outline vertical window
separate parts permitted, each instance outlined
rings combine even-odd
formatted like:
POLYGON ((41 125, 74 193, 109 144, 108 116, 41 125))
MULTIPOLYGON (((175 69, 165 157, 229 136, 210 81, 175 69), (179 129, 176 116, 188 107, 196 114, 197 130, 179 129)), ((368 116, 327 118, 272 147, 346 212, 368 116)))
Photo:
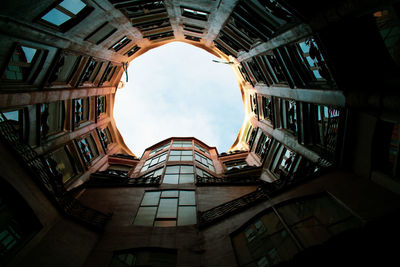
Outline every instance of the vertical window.
POLYGON ((16 45, 12 54, 9 62, 4 73, 3 72, 2 80, 19 81, 27 81, 33 65, 37 60, 40 54, 40 50, 33 48, 21 45, 16 45))
POLYGON ((192 141, 173 141, 173 143, 172 147, 192 147, 192 141))
POLYGON ((116 52, 117 52, 127 45, 127 44, 131 42, 131 39, 130 39, 125 36, 122 38, 110 47, 109 49, 114 50, 116 52))
POLYGON ((193 159, 193 151, 191 150, 171 150, 170 153, 170 157, 169 155, 168 161, 192 161, 193 159))
POLYGON ((272 145, 272 138, 262 133, 260 138, 259 139, 255 152, 257 154, 261 157, 262 160, 264 160, 266 156, 267 156, 272 145))
POLYGON ((167 157, 167 152, 165 152, 152 158, 147 160, 146 161, 144 165, 141 170, 141 172, 143 172, 150 168, 151 168, 156 165, 165 161, 167 157))
POLYGON ((214 172, 215 171, 212 160, 208 158, 197 152, 195 152, 195 157, 196 161, 200 163, 205 167, 209 169, 214 172))
POLYGON ((169 142, 167 143, 166 143, 163 145, 154 149, 150 152, 149 156, 151 156, 163 150, 168 147, 170 147, 170 142, 169 142))
POLYGON ((89 98, 85 98, 83 99, 74 99, 73 102, 73 118, 74 126, 78 128, 79 124, 88 120, 89 120, 89 98))
POLYGON ((92 58, 91 57, 85 67, 80 79, 79 85, 83 85, 86 82, 94 82, 101 66, 102 64, 94 59, 92 58))
POLYGON ((101 114, 106 112, 106 96, 96 96, 96 117, 97 119, 100 115, 101 114))
POLYGON ((103 148, 106 153, 108 150, 108 146, 113 142, 111 134, 108 128, 109 127, 107 127, 103 129, 99 129, 98 132, 99 138, 101 142, 103 148))
POLYGON ((64 118, 64 102, 62 101, 55 102, 39 104, 40 114, 40 136, 44 139, 51 135, 53 135, 63 130, 64 118))
POLYGON ((149 191, 145 192, 143 199, 133 224, 136 225, 163 227, 171 227, 176 226, 196 224, 197 221, 196 216, 196 206, 195 191, 183 190, 165 190, 163 191, 149 191))
POLYGON ((63 0, 65 1, 60 1, 58 5, 51 9, 40 18, 41 22, 46 25, 57 29, 61 31, 65 31, 69 29, 80 21, 94 9, 88 6, 87 6, 85 2, 80 0, 63 0))
POLYGON ((194 172, 193 165, 175 165, 171 166, 167 166, 166 171, 164 177, 163 183, 168 184, 177 184, 194 183, 194 172))
POLYGON ((77 141, 78 147, 82 157, 86 165, 89 165, 98 155, 98 150, 93 138, 91 135, 89 135, 84 138, 77 141))

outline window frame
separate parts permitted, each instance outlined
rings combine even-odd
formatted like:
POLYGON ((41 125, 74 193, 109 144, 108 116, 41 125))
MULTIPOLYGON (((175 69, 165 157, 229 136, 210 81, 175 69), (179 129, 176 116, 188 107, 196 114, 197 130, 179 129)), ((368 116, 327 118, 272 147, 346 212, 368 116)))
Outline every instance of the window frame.
POLYGON ((86 0, 79 0, 86 5, 82 10, 75 15, 74 13, 63 7, 58 5, 65 0, 59 0, 55 2, 42 12, 39 15, 34 21, 42 25, 47 27, 64 33, 71 29, 85 19, 95 9, 90 6, 86 0), (55 9, 63 13, 71 18, 59 25, 54 24, 42 18, 54 9, 55 9))

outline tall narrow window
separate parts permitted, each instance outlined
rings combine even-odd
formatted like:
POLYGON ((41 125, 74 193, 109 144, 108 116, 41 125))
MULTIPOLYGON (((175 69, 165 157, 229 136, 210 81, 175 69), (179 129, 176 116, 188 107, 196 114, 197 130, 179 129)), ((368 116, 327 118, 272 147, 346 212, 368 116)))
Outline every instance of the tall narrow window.
POLYGON ((98 150, 93 138, 91 135, 89 135, 77 141, 78 147, 83 159, 85 163, 85 164, 89 165, 98 155, 98 150))
POLYGON ((103 129, 99 129, 98 132, 99 138, 101 142, 103 148, 106 153, 108 150, 108 146, 113 142, 110 131, 109 131, 108 127, 107 127, 103 129))
POLYGON ((195 191, 189 190, 165 190, 163 191, 149 191, 145 192, 142 202, 133 224, 136 225, 163 227, 171 227, 176 226, 196 224, 197 221, 196 216, 196 204, 195 191))
POLYGON ((58 101, 56 102, 46 103, 40 104, 40 136, 44 139, 51 135, 53 135, 63 130, 64 118, 64 101, 58 101))
POLYGON ((74 126, 77 127, 78 127, 80 123, 87 121, 89 118, 89 98, 85 98, 83 99, 74 99, 73 102, 73 118, 74 126))
POLYGON ((194 181, 194 170, 192 165, 174 165, 172 166, 167 166, 166 171, 164 177, 163 183, 168 184, 178 184, 193 183, 194 181))

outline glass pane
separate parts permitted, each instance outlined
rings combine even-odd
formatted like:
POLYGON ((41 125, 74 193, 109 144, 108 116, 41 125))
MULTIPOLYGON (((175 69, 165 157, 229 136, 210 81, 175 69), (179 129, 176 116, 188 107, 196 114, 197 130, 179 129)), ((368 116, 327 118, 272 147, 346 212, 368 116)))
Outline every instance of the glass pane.
POLYGON ((140 207, 138 211, 137 215, 135 219, 134 224, 135 225, 152 226, 157 209, 157 207, 140 207))
POLYGON ((187 155, 192 156, 192 150, 184 150, 183 152, 182 150, 182 155, 187 155))
POLYGON ((77 14, 86 6, 82 1, 78 0, 65 0, 59 4, 61 6, 68 10, 76 15, 77 14))
POLYGON ((194 175, 192 174, 187 174, 183 175, 180 175, 180 177, 179 184, 190 183, 194 183, 194 175))
POLYGON ((167 154, 164 154, 160 156, 159 161, 160 162, 166 161, 165 160, 167 156, 167 154))
POLYGON ((153 177, 159 176, 162 175, 163 169, 164 168, 160 168, 154 171, 154 176, 153 177))
POLYGON ((47 14, 42 17, 42 19, 47 21, 48 22, 57 26, 59 26, 72 18, 56 9, 51 9, 47 14))
POLYGON ((202 177, 203 175, 203 171, 200 169, 196 167, 196 173, 197 175, 202 177))
POLYGON ((179 204, 180 205, 194 205, 196 204, 195 197, 195 191, 180 191, 179 204))
POLYGON ((176 199, 170 198, 172 199, 167 198, 163 199, 160 200, 160 203, 157 214, 156 218, 176 218, 177 216, 177 210, 178 200, 176 199))
POLYGON ((15 110, 15 111, 4 112, 3 115, 9 120, 19 121, 19 110, 15 110))
POLYGON ((168 174, 173 173, 179 173, 179 168, 181 167, 178 165, 174 165, 176 166, 168 166, 166 170, 167 175, 168 174))
POLYGON ((149 206, 158 205, 159 200, 160 196, 160 192, 158 191, 156 192, 145 192, 144 198, 143 198, 141 206, 149 206))
POLYGON ((179 176, 178 174, 166 174, 164 177, 163 183, 170 184, 178 184, 178 180, 179 176))
POLYGON ((201 161, 201 157, 196 153, 195 157, 196 161, 202 162, 201 161))
POLYGON ((176 141, 174 141, 172 146, 175 147, 182 147, 182 144, 180 142, 176 141))
POLYGON ((180 193, 176 190, 165 190, 167 191, 163 191, 161 195, 161 197, 175 197, 177 198, 179 194, 180 193))
POLYGON ((193 167, 192 165, 183 165, 185 166, 181 166, 181 173, 192 173, 194 172, 193 167))
POLYGON ((175 227, 176 225, 176 220, 163 220, 161 221, 155 221, 154 224, 155 227, 175 227))
POLYGON ((181 159, 181 161, 192 161, 193 160, 193 156, 182 156, 181 159))
POLYGON ((31 63, 33 58, 37 51, 37 49, 27 47, 23 46, 21 46, 22 49, 25 55, 27 62, 27 63, 31 63))
POLYGON ((173 155, 175 156, 178 155, 178 157, 181 153, 181 151, 177 150, 171 150, 170 155, 170 156, 174 156, 173 155))
POLYGON ((183 225, 197 224, 196 215, 196 207, 194 206, 182 206, 184 207, 179 207, 178 216, 178 226, 183 225))
POLYGON ((169 159, 169 161, 180 161, 180 156, 170 156, 169 159))
POLYGON ((192 142, 184 142, 182 145, 182 147, 192 147, 192 142))

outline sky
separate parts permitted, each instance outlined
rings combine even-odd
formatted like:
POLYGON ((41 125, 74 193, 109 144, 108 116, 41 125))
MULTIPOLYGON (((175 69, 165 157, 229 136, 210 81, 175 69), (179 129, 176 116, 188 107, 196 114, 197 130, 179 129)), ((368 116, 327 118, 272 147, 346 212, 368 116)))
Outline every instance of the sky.
MULTIPOLYGON (((219 153, 227 151, 236 139, 244 119, 244 110, 239 87, 230 65, 212 62, 212 60, 223 61, 202 49, 182 42, 174 42, 151 50, 142 55, 131 62, 128 69, 128 81, 123 88, 117 90, 114 108, 114 117, 118 128, 127 146, 136 156, 141 157, 146 148, 169 137, 195 137, 211 146, 216 146, 219 153)), ((125 74, 122 79, 125 83, 125 74)))

